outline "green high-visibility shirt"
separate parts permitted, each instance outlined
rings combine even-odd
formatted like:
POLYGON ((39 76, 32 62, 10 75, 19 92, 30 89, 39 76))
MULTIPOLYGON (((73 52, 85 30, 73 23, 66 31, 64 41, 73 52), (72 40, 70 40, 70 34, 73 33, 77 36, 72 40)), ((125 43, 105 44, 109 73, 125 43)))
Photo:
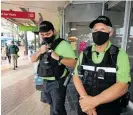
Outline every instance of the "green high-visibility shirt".
MULTIPOLYGON (((117 81, 126 83, 131 82, 130 69, 129 59, 127 54, 123 49, 119 48, 119 51, 117 59, 117 63, 118 69, 116 73, 117 81)), ((93 45, 92 46, 92 61, 97 64, 101 63, 104 57, 106 51, 110 48, 111 44, 110 40, 109 43, 107 47, 104 52, 100 52, 97 56, 97 53, 93 51, 95 51, 95 46, 96 48, 95 44, 93 45)), ((79 58, 75 67, 74 74, 74 76, 78 76, 78 72, 77 68, 80 62, 80 64, 81 64, 83 56, 83 52, 81 52, 79 58)))

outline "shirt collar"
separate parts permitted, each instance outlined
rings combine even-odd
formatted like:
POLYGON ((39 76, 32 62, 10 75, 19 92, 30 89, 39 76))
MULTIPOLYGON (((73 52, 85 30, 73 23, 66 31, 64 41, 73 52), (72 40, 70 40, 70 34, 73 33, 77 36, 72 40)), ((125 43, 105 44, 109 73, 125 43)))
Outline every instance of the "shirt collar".
MULTIPOLYGON (((108 45, 105 50, 105 52, 109 49, 112 44, 109 40, 109 42, 108 45)), ((95 52, 96 50, 96 44, 93 44, 92 47, 92 52, 95 52)))

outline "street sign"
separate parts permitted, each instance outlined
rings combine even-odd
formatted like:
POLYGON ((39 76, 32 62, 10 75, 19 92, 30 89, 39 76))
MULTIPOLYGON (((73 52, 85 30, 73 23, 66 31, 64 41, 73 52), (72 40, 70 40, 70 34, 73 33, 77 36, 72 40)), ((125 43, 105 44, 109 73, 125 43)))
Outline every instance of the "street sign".
POLYGON ((19 31, 30 31, 37 32, 38 30, 38 26, 19 26, 19 31))
POLYGON ((31 19, 35 19, 35 12, 25 12, 15 11, 11 11, 1 10, 1 17, 6 18, 18 18, 31 19))

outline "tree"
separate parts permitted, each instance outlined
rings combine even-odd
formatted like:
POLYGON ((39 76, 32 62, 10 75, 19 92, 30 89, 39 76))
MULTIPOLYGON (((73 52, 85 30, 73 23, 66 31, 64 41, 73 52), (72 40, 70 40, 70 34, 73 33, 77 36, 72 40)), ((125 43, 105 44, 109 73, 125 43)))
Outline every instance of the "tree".
POLYGON ((7 20, 2 18, 1 23, 1 27, 8 30, 11 34, 12 32, 12 37, 14 38, 16 37, 13 37, 17 35, 19 40, 19 38, 20 38, 24 45, 26 51, 26 41, 24 36, 24 32, 20 32, 18 29, 18 25, 15 24, 7 20))

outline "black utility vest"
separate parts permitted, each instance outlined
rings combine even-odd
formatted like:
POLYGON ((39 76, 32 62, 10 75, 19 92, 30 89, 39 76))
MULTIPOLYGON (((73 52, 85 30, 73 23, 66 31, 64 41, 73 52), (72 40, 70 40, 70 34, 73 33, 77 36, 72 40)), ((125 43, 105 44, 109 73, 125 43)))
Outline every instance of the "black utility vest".
MULTIPOLYGON (((83 77, 81 78, 86 91, 89 94, 87 95, 95 96, 99 94, 103 91, 111 86, 116 83, 116 70, 118 69, 117 66, 117 57, 119 52, 119 48, 115 46, 111 45, 111 47, 106 51, 103 59, 101 63, 97 64, 95 64, 92 60, 92 46, 85 49, 83 53, 83 59, 81 63, 82 67, 83 68, 81 74, 82 72, 83 77)), ((98 111, 104 115, 103 113, 107 114, 108 112, 112 112, 112 115, 114 115, 118 113, 120 113, 120 106, 119 99, 116 100, 110 103, 101 105, 97 107, 97 111, 98 111), (103 109, 103 112, 102 111, 103 109)))
MULTIPOLYGON (((45 53, 40 56, 40 60, 37 71, 38 76, 43 77, 55 77, 56 81, 57 80, 63 75, 64 70, 66 67, 66 66, 60 63, 56 60, 51 57, 51 53, 49 52, 47 52, 45 53), (43 63, 46 62, 45 58, 48 57, 47 60, 49 63, 45 64, 47 63, 43 63)), ((55 40, 51 45, 51 49, 54 50, 55 50, 55 48, 59 45, 62 40, 65 40, 63 39, 59 38, 55 40)))

